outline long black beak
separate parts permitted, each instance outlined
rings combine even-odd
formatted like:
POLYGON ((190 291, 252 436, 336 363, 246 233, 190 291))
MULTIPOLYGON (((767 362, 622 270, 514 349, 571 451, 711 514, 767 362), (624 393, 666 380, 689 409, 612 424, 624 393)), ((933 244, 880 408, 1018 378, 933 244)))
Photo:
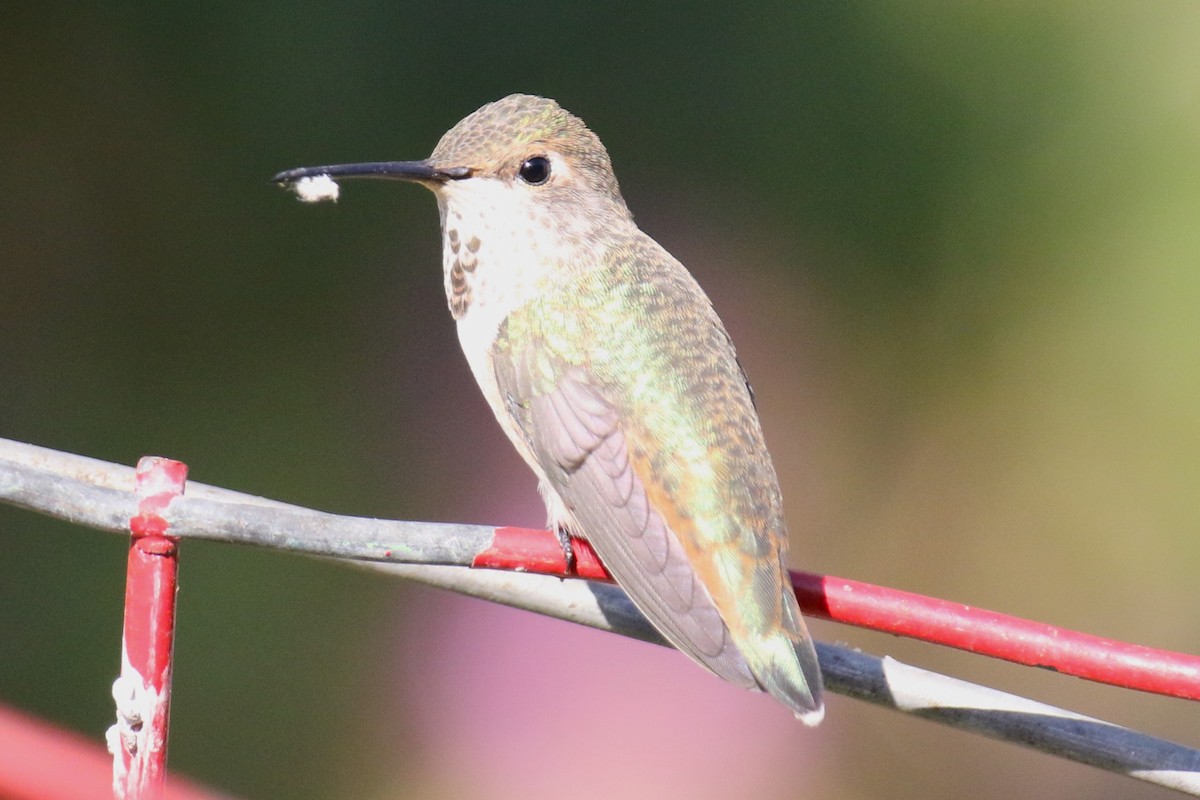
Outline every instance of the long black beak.
POLYGON ((426 161, 390 161, 294 168, 280 172, 273 177, 272 181, 283 186, 288 186, 304 178, 327 176, 337 179, 350 178, 368 178, 429 183, 442 183, 471 177, 473 170, 469 167, 437 167, 426 161))

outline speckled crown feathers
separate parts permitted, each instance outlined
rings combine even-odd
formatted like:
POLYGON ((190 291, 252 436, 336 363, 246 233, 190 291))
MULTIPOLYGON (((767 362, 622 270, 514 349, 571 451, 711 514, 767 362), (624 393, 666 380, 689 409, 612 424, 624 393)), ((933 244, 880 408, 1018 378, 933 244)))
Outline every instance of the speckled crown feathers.
POLYGON ((557 151, 581 169, 592 188, 620 198, 620 193, 608 153, 601 141, 582 120, 565 110, 555 100, 527 94, 513 94, 483 106, 454 125, 441 139, 429 159, 440 167, 468 166, 484 174, 500 174, 515 170, 525 158, 542 154, 541 149, 557 151))

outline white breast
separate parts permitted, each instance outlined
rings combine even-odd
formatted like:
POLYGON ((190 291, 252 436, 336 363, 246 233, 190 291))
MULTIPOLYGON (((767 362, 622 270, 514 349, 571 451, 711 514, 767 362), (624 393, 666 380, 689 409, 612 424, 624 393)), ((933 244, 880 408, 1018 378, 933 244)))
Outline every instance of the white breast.
POLYGON ((476 178, 445 184, 437 194, 442 219, 444 280, 448 303, 456 319, 459 341, 475 379, 500 423, 521 454, 536 470, 523 440, 508 417, 506 405, 501 397, 492 363, 494 345, 500 325, 512 310, 528 302, 548 279, 551 265, 561 260, 561 244, 550 234, 549 226, 538 223, 539 210, 523 195, 523 188, 496 179, 476 178))

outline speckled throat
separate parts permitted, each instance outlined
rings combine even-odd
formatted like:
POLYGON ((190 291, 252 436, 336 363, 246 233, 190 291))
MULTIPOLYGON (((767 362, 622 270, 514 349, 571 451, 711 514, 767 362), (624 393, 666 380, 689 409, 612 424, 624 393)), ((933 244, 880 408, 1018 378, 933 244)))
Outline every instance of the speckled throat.
POLYGON ((457 226, 446 229, 444 240, 445 256, 445 286, 449 308, 454 319, 459 320, 465 315, 472 302, 474 291, 474 275, 478 262, 478 255, 481 245, 481 241, 478 236, 471 235, 466 242, 462 241, 457 226))

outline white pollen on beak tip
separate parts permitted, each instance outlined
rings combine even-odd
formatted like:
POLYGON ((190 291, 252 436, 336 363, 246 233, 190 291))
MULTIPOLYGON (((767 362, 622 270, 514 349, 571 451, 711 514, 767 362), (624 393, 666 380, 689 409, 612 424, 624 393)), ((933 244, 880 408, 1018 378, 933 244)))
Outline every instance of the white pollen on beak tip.
POLYGON ((293 183, 291 187, 301 202, 312 203, 330 200, 336 202, 339 196, 340 186, 328 175, 319 175, 311 177, 304 177, 293 183))

